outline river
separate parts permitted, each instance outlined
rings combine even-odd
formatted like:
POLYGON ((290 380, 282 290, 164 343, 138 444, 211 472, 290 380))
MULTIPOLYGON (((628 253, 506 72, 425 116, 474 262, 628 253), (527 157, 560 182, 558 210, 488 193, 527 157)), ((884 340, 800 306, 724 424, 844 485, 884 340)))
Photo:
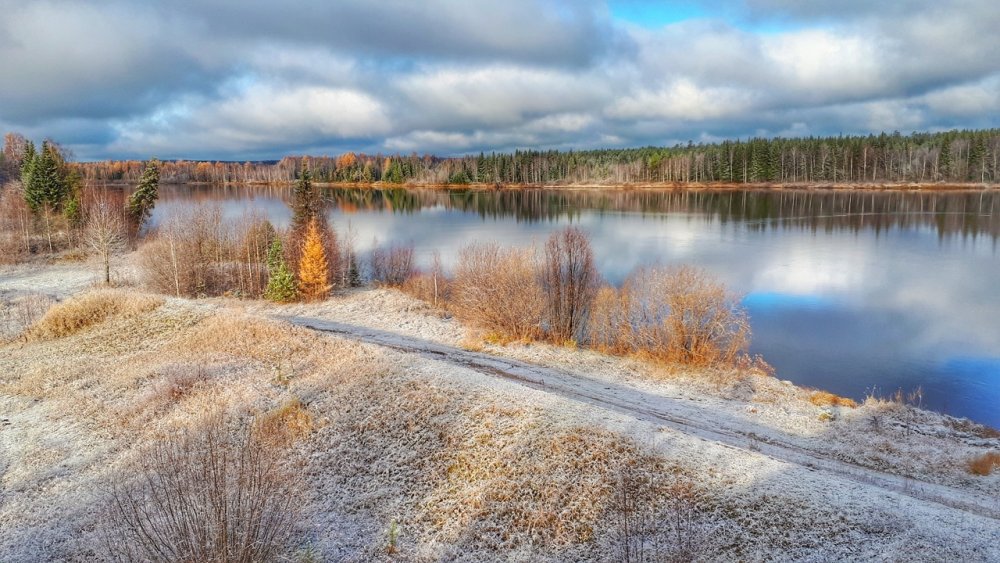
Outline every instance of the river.
MULTIPOLYGON (((638 264, 692 264, 709 270, 743 295, 753 329, 752 350, 775 367, 778 377, 860 400, 870 393, 884 395, 921 388, 923 406, 1000 427, 1000 192, 707 190, 689 191, 623 190, 428 190, 326 189, 330 219, 342 238, 351 236, 359 253, 370 250, 375 241, 413 244, 424 264, 437 249, 447 267, 461 247, 473 241, 494 241, 514 245, 541 244, 551 231, 572 223, 590 233, 601 274, 617 284, 638 264)), ((278 226, 288 225, 290 188, 238 186, 164 186, 153 219, 154 224, 180 206, 201 203, 218 204, 227 216, 235 219, 252 209, 264 214, 278 226)))

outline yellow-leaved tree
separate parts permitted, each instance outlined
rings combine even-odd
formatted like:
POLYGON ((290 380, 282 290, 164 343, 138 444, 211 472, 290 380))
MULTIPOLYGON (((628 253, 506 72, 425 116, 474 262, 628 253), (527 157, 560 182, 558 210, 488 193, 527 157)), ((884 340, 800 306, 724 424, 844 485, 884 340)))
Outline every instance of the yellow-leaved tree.
POLYGON ((328 263, 317 221, 314 216, 309 223, 303 244, 299 267, 299 293, 306 301, 316 301, 325 299, 332 287, 329 281, 329 272, 328 263))

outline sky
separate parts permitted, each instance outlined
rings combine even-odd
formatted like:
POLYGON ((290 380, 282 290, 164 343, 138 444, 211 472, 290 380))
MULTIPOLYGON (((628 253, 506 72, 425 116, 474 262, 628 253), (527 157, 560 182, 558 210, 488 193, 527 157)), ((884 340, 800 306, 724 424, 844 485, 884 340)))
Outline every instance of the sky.
POLYGON ((35 140, 50 137, 70 148, 78 160, 135 158, 265 160, 292 154, 335 155, 346 151, 454 155, 521 148, 570 149, 658 145, 765 136, 832 135, 1000 126, 1000 2, 993 0, 816 0, 670 1, 628 0, 423 0, 218 0, 128 1, 0 0, 0 131, 18 131, 35 140))

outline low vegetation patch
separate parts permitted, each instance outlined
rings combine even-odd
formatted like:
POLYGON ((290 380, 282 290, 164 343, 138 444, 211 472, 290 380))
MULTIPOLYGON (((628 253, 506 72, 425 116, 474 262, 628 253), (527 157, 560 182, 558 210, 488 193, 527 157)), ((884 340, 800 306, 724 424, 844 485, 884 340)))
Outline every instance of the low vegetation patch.
POLYGON ((815 391, 810 394, 809 399, 810 403, 817 406, 832 406, 854 408, 858 406, 856 401, 852 399, 839 396, 830 392, 822 391, 815 391))
POLYGON ((262 440, 276 444, 287 445, 309 434, 314 428, 313 416, 297 396, 287 400, 278 407, 262 415, 257 422, 257 430, 262 440))
POLYGON ((991 474, 993 470, 1000 466, 1000 452, 989 452, 978 457, 974 458, 968 462, 968 471, 974 475, 981 476, 987 476, 991 474))
POLYGON ((119 290, 99 290, 76 296, 53 306, 33 325, 28 330, 25 335, 28 340, 43 340, 64 337, 106 321, 111 318, 132 316, 156 310, 164 301, 156 297, 131 293, 119 290))
POLYGON ((282 451, 260 438, 251 424, 232 430, 222 417, 212 417, 209 421, 156 442, 144 453, 113 488, 106 510, 104 529, 107 550, 117 560, 162 562, 185 561, 275 561, 287 553, 299 499, 299 479, 282 464, 282 451))

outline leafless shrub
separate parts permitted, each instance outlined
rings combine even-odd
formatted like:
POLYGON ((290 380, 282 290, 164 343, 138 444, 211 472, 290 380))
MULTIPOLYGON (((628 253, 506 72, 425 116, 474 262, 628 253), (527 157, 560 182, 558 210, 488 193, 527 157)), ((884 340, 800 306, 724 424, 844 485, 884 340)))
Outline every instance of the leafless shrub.
POLYGON ((371 252, 371 268, 372 280, 378 285, 397 287, 401 286, 415 273, 414 250, 413 246, 398 246, 394 245, 386 248, 377 245, 371 252))
POLYGON ((632 465, 623 469, 618 476, 609 506, 614 544, 620 561, 634 563, 661 561, 685 563, 704 557, 709 550, 710 536, 714 528, 713 515, 704 496, 691 481, 683 477, 669 477, 641 471, 632 465))
POLYGON ((47 295, 32 293, 33 294, 22 295, 0 300, 0 341, 16 339, 24 331, 36 323, 56 301, 47 295))
POLYGON ((26 259, 31 254, 32 234, 32 216, 20 189, 15 189, 12 185, 0 191, 0 263, 17 263, 26 259))
POLYGON ((131 470, 113 485, 105 515, 105 540, 110 556, 119 561, 171 562, 175 561, 258 562, 276 560, 287 552, 299 497, 299 488, 294 476, 281 461, 281 450, 262 441, 251 424, 231 433, 221 418, 216 417, 195 428, 182 431, 155 443, 137 459, 131 470))
POLYGON ((538 280, 538 260, 533 249, 506 249, 495 243, 469 245, 460 252, 451 292, 451 304, 456 314, 507 339, 526 340, 536 338, 540 332, 540 323, 545 307, 545 298, 538 280))
POLYGON ((100 200, 88 210, 86 223, 83 234, 83 242, 101 261, 104 284, 110 284, 111 278, 111 260, 112 256, 124 250, 127 242, 126 225, 122 211, 114 209, 108 201, 100 200))
POLYGON ((241 297, 258 298, 262 296, 268 282, 268 270, 267 263, 268 251, 277 234, 273 226, 262 216, 256 213, 252 213, 245 216, 234 225, 236 245, 235 252, 229 264, 231 282, 228 284, 231 290, 241 297))
POLYGON ((105 321, 110 318, 135 315, 154 310, 162 304, 163 300, 150 296, 133 294, 118 290, 108 290, 104 289, 75 296, 50 308, 41 318, 26 331, 25 336, 28 340, 41 340, 64 337, 105 321))
POLYGON ((167 402, 175 402, 187 396, 195 387, 208 379, 208 372, 204 365, 180 365, 173 366, 165 371, 154 385, 155 394, 167 402))
POLYGON ((737 297, 702 270, 689 267, 670 269, 658 267, 643 267, 632 272, 620 290, 605 288, 599 292, 592 313, 591 340, 596 347, 617 353, 636 353, 647 354, 659 360, 701 366, 736 366, 744 355, 749 344, 750 330, 748 318, 737 297))
POLYGON ((589 312, 599 287, 599 278, 594 262, 593 252, 587 235, 579 228, 568 227, 558 232, 553 233, 546 243, 544 252, 545 260, 542 272, 542 286, 545 293, 546 307, 545 327, 547 335, 556 342, 577 341, 582 340, 589 312))
POLYGON ((653 494, 649 476, 640 473, 631 467, 626 467, 618 477, 610 504, 613 531, 618 560, 624 563, 642 563, 653 559, 653 545, 655 528, 655 514, 653 494))
POLYGON ((151 239, 139 248, 140 266, 148 286, 155 291, 179 296, 215 295, 224 289, 224 276, 218 265, 226 252, 229 241, 224 233, 220 208, 200 206, 183 210, 168 218, 151 239))
POLYGON ((450 293, 451 282, 445 273, 442 265, 439 253, 435 251, 431 267, 424 271, 420 271, 406 280, 401 289, 405 292, 432 305, 436 308, 446 308, 447 300, 450 293))

